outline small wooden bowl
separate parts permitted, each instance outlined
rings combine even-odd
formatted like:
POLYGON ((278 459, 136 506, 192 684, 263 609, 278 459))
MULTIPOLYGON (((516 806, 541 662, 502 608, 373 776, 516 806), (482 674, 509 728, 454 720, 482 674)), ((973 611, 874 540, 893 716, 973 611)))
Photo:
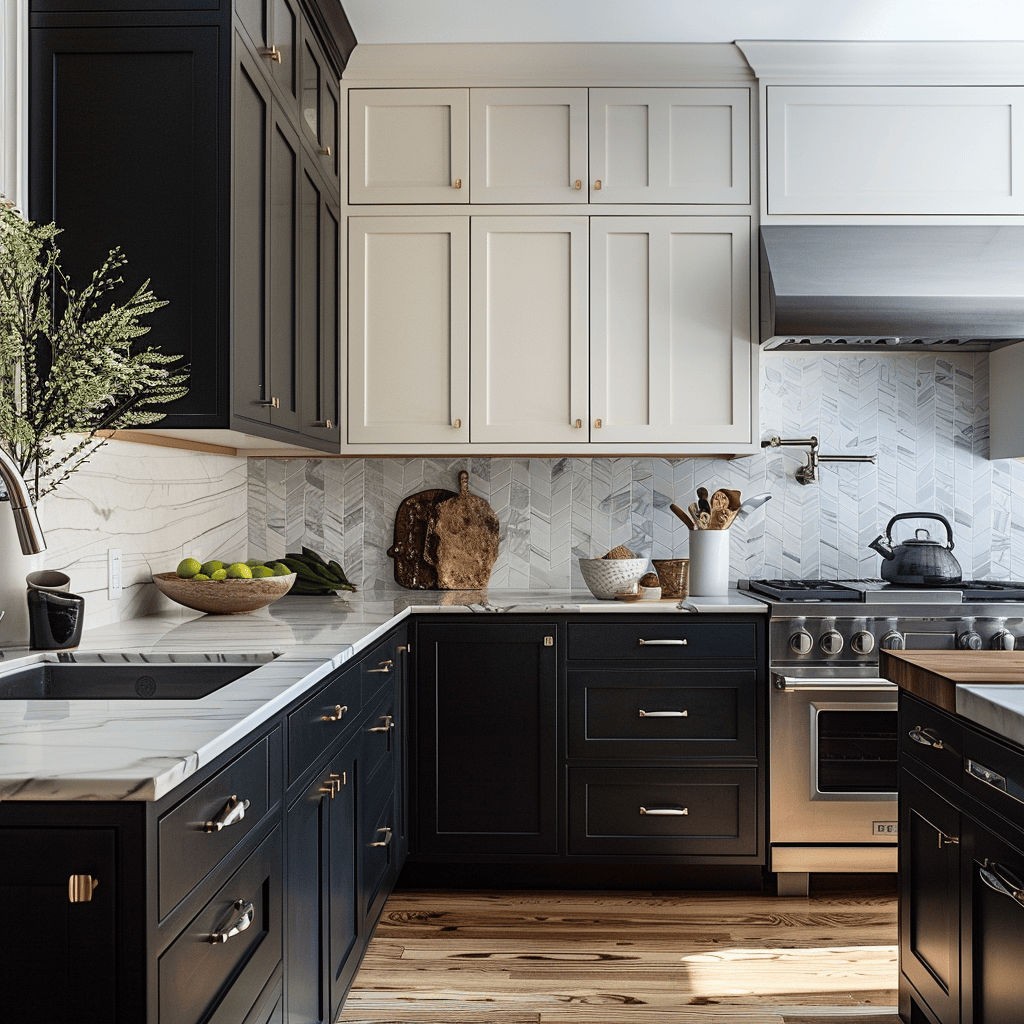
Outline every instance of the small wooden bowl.
POLYGON ((162 593, 174 601, 186 607, 210 614, 244 614, 267 606, 285 595, 291 589, 297 574, 256 579, 198 581, 179 578, 175 572, 153 574, 153 582, 162 593))

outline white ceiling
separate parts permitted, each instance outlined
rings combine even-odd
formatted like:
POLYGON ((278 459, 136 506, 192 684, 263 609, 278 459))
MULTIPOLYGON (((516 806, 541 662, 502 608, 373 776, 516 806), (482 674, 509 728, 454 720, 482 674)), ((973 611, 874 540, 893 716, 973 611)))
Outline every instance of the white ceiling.
POLYGON ((729 42, 740 39, 895 40, 1024 40, 1024 5, 1018 0, 341 0, 359 43, 518 42, 729 42))

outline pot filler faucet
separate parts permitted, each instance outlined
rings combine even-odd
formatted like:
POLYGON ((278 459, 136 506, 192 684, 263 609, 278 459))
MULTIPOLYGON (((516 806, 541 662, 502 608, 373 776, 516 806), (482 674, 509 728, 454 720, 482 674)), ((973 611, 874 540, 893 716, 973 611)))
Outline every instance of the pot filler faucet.
POLYGON ((45 539, 32 504, 27 486, 14 461, 0 448, 0 474, 8 493, 22 552, 26 555, 42 552, 46 549, 45 539))
POLYGON ((804 446, 810 449, 806 456, 807 462, 796 470, 795 476, 798 482, 805 485, 818 481, 818 466, 820 462, 860 462, 877 463, 877 455, 827 455, 819 454, 817 435, 806 439, 784 439, 778 436, 774 436, 761 442, 761 448, 773 448, 781 446, 804 446))

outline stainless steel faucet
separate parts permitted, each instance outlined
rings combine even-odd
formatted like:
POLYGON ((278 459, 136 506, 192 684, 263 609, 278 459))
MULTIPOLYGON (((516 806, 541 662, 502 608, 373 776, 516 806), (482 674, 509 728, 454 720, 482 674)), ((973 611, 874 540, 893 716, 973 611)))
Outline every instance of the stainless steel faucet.
POLYGON ((46 549, 45 539, 32 504, 27 485, 14 461, 0 448, 0 474, 8 493, 22 552, 26 555, 42 552, 46 549))

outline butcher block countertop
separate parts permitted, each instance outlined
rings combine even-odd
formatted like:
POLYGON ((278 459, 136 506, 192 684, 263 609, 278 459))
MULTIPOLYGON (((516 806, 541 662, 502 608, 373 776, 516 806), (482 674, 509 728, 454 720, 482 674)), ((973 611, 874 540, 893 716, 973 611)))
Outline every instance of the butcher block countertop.
POLYGON ((957 686, 973 684, 1024 686, 1024 651, 884 651, 880 652, 880 674, 895 683, 902 689, 950 713, 957 713, 957 686))

